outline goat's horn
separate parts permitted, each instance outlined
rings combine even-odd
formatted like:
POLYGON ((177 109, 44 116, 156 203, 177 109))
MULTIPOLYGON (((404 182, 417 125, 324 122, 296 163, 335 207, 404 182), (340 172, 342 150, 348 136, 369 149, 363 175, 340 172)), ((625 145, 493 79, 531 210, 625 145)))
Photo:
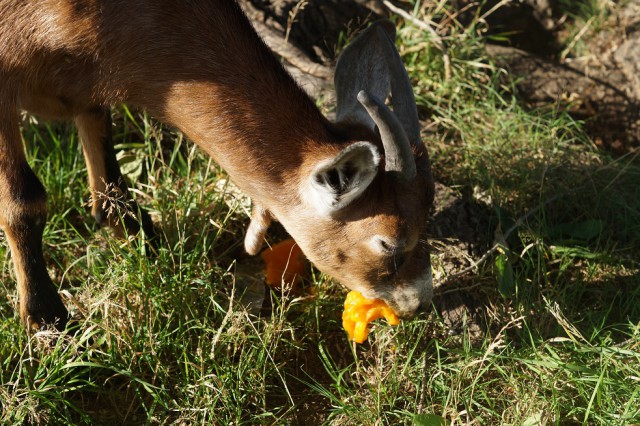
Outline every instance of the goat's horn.
POLYGON ((393 109, 394 114, 398 119, 402 125, 408 140, 413 145, 421 145, 420 127, 415 98, 409 77, 398 52, 394 47, 394 42, 391 34, 387 32, 383 35, 388 38, 390 48, 389 53, 386 57, 387 65, 391 77, 390 79, 393 109))
POLYGON ((409 141, 401 123, 392 111, 380 100, 361 89, 357 96, 358 101, 362 104, 379 129, 380 134, 384 149, 385 157, 385 171, 396 172, 406 180, 412 180, 416 175, 416 166, 413 151, 409 141))

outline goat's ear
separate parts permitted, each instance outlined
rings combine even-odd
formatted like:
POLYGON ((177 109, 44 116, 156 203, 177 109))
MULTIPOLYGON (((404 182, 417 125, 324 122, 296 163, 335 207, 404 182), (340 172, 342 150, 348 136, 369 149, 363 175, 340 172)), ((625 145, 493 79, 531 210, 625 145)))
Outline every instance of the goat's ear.
POLYGON ((368 142, 355 142, 342 150, 334 157, 323 161, 316 166, 308 180, 308 183, 302 194, 311 205, 322 215, 330 215, 339 211, 360 196, 371 183, 377 174, 380 157, 378 150, 374 145, 368 142))
POLYGON ((386 19, 374 23, 358 35, 342 52, 337 62, 334 77, 337 99, 336 122, 347 121, 363 124, 373 130, 377 124, 358 99, 358 93, 363 90, 373 99, 377 99, 383 103, 391 92, 392 97, 393 111, 411 144, 421 144, 417 110, 410 81, 394 42, 396 33, 394 24, 386 19))

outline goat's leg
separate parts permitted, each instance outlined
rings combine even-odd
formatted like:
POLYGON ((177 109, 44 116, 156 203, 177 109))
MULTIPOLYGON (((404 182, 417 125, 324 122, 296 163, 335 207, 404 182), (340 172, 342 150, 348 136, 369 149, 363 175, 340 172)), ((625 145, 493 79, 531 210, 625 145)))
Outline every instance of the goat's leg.
POLYGON ((75 116, 75 121, 80 137, 87 166, 89 183, 92 195, 92 214, 97 221, 99 225, 113 228, 117 236, 122 237, 127 233, 136 235, 140 230, 140 223, 143 231, 149 240, 153 240, 154 234, 153 224, 150 217, 146 211, 141 210, 131 197, 116 158, 111 133, 111 117, 109 108, 98 107, 75 116))
POLYGON ((29 166, 26 160, 19 131, 19 119, 17 111, 0 110, 0 224, 4 230, 9 244, 13 260, 18 288, 21 318, 26 326, 30 329, 53 324, 60 330, 64 329, 68 320, 68 313, 58 294, 57 290, 47 272, 42 249, 42 235, 46 220, 46 193, 43 186, 29 166))

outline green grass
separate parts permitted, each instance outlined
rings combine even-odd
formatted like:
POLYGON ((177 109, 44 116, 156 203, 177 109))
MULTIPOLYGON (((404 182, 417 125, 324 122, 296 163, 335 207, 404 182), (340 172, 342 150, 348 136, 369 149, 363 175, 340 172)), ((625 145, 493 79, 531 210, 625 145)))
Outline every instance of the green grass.
MULTIPOLYGON (((49 191, 49 219, 43 240, 50 272, 79 321, 79 334, 60 338, 45 330, 29 338, 19 322, 11 261, 4 238, 0 246, 2 302, 0 306, 0 424, 420 424, 511 424, 640 424, 640 166, 636 152, 617 159, 595 149, 579 123, 552 105, 547 110, 529 111, 520 106, 509 76, 491 64, 482 51, 481 26, 460 29, 454 21, 440 29, 449 60, 415 26, 400 24, 401 52, 415 84, 421 115, 429 120, 426 136, 436 177, 466 200, 480 206, 479 239, 501 247, 475 270, 455 277, 446 265, 467 262, 449 249, 454 237, 433 243, 440 248, 431 258, 438 269, 439 301, 464 293, 478 302, 477 314, 464 317, 459 328, 452 328, 441 311, 394 328, 378 323, 366 343, 352 348, 339 324, 345 290, 320 275, 313 278, 311 298, 269 294, 270 306, 259 318, 247 312, 236 297, 243 287, 241 243, 247 223, 247 203, 226 180, 226 175, 180 135, 143 115, 121 108, 114 112, 116 139, 137 199, 150 212, 162 235, 157 256, 147 256, 144 241, 135 237, 123 243, 93 224, 87 203, 86 171, 75 131, 70 125, 38 123, 30 119, 22 124, 32 166, 49 191)), ((427 4, 416 4, 416 16, 437 18, 445 12, 427 4)))
POLYGON ((566 17, 567 21, 560 35, 564 48, 560 54, 562 60, 569 56, 578 57, 588 55, 588 47, 586 42, 595 38, 602 32, 609 30, 614 31, 619 31, 619 24, 609 18, 617 12, 629 0, 590 0, 584 1, 560 0, 557 4, 558 13, 560 13, 566 17))

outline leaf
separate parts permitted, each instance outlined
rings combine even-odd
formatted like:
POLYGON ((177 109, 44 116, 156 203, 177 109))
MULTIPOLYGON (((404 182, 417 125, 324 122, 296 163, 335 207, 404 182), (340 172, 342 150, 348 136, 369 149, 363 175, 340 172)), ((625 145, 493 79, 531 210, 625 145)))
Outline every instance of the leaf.
POLYGON ((498 289, 500 293, 503 297, 508 297, 513 295, 515 290, 515 284, 513 270, 511 263, 507 255, 501 253, 496 257, 495 264, 497 272, 498 289))
POLYGON ((597 259, 603 256, 602 255, 591 251, 587 248, 581 247, 575 246, 577 247, 555 246, 555 245, 550 248, 557 254, 575 258, 590 259, 597 259))
POLYGON ((144 159, 143 155, 134 151, 121 151, 117 153, 117 158, 122 174, 125 175, 130 181, 134 182, 138 181, 142 174, 144 170, 144 159))
POLYGON ((412 421, 413 426, 443 426, 446 424, 446 420, 442 417, 434 414, 415 414, 412 421))

